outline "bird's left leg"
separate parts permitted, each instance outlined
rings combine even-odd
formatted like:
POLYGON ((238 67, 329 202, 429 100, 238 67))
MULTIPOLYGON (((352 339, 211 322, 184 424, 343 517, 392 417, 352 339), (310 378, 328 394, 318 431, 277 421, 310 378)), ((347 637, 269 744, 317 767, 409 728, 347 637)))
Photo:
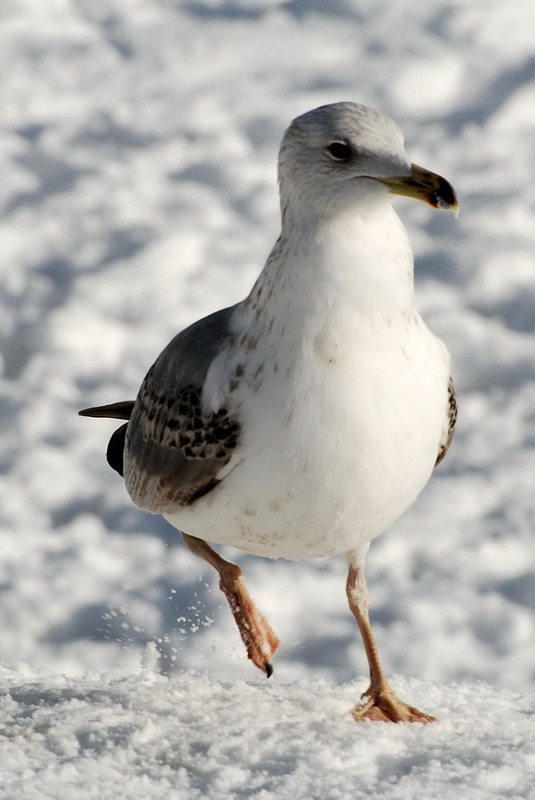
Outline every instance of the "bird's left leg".
POLYGON ((369 617, 368 606, 368 594, 363 565, 363 559, 355 554, 350 554, 350 563, 346 587, 347 595, 350 608, 359 626, 369 664, 370 674, 370 686, 361 697, 368 698, 353 710, 353 716, 356 721, 367 720, 398 722, 402 721, 413 722, 429 722, 434 721, 434 717, 426 714, 400 700, 394 693, 384 674, 380 661, 377 647, 373 634, 369 617))
POLYGON ((209 563, 218 572, 220 579, 220 588, 226 596, 228 602, 249 657, 269 678, 274 671, 270 661, 280 645, 280 641, 271 628, 265 617, 255 606, 246 586, 240 567, 225 560, 204 541, 200 539, 183 533, 183 539, 191 551, 209 563))

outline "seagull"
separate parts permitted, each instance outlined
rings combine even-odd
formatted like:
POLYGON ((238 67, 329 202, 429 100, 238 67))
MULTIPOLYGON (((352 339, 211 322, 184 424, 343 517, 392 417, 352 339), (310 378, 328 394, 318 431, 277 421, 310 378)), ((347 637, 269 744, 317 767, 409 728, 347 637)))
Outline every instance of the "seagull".
POLYGON ((348 566, 346 590, 350 610, 358 623, 369 665, 370 683, 352 713, 355 720, 430 722, 435 718, 397 698, 384 673, 370 623, 364 563, 371 540, 391 526, 415 500, 450 446, 457 413, 448 349, 429 329, 416 309, 412 253, 406 232, 391 203, 394 194, 421 200, 435 208, 459 211, 455 190, 444 178, 408 161, 398 124, 375 110, 349 101, 319 107, 295 118, 284 134, 279 152, 278 167, 282 230, 250 294, 242 301, 199 320, 173 338, 148 371, 136 399, 79 411, 80 415, 125 420, 109 441, 107 461, 123 478, 133 503, 164 518, 181 532, 187 547, 215 568, 250 660, 269 677, 273 672, 271 661, 280 643, 265 616, 255 607, 239 566, 223 559, 210 545, 229 545, 260 557, 297 559, 344 555, 348 566))

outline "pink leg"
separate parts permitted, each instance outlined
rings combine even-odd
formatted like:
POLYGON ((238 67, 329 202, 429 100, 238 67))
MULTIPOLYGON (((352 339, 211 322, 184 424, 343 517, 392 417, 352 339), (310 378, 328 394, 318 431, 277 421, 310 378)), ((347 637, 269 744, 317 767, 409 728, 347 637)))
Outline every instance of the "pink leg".
POLYGON ((270 677, 274 671, 270 661, 281 643, 262 613, 257 610, 249 594, 240 567, 230 562, 226 561, 205 542, 197 538, 183 533, 184 541, 191 551, 209 563, 218 572, 220 579, 220 588, 226 597, 249 657, 255 665, 270 677))
POLYGON ((358 623, 368 660, 370 671, 370 686, 364 693, 362 698, 368 698, 364 703, 356 707, 353 712, 354 719, 358 721, 367 719, 376 721, 395 722, 405 721, 410 722, 429 722, 434 721, 434 717, 430 716, 407 704, 395 695, 384 674, 380 662, 377 647, 374 639, 368 612, 368 593, 362 564, 356 567, 350 563, 346 588, 349 606, 358 623))

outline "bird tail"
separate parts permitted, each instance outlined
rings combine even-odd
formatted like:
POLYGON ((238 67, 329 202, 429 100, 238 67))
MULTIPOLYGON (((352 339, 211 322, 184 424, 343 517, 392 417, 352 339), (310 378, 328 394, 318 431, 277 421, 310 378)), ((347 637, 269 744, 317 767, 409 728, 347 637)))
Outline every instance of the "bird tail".
POLYGON ((122 401, 102 406, 83 409, 77 413, 82 416, 97 418, 108 418, 129 420, 134 406, 134 401, 122 401))

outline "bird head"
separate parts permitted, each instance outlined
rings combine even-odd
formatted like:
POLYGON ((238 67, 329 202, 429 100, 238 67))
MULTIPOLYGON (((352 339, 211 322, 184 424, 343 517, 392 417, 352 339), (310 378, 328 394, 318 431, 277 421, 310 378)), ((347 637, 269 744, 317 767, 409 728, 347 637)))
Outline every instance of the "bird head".
POLYGON ((349 102, 342 102, 319 107, 296 118, 288 128, 283 138, 279 155, 279 179, 283 214, 289 210, 292 216, 301 212, 306 216, 324 216, 341 212, 368 213, 388 202, 392 195, 400 195, 424 201, 434 207, 458 212, 458 201, 454 190, 449 182, 435 173, 411 163, 406 156, 402 132, 394 121, 378 112, 365 106, 349 102))

